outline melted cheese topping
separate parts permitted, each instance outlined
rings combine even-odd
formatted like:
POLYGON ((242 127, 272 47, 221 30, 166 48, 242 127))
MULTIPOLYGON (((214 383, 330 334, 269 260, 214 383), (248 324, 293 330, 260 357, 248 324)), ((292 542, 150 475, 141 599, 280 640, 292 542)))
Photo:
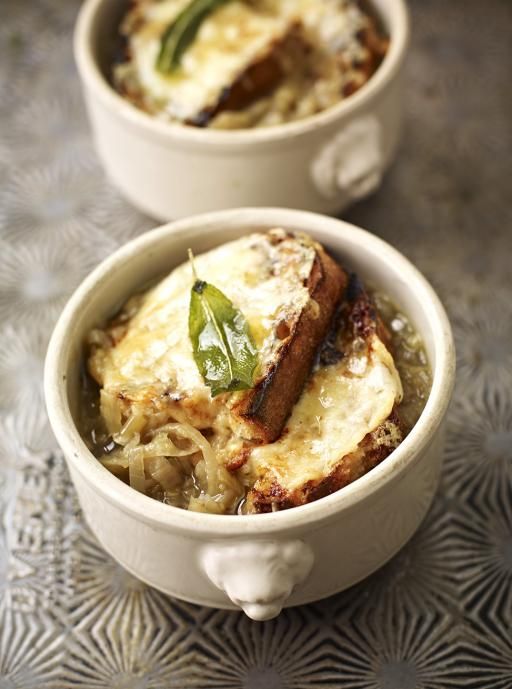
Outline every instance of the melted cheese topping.
MULTIPOLYGON (((104 390, 123 391, 132 399, 154 397, 157 390, 167 389, 180 395, 202 397, 210 401, 209 388, 205 385, 195 363, 188 331, 190 292, 193 282, 191 267, 188 261, 176 269, 147 294, 141 307, 130 321, 126 333, 117 346, 101 351, 100 371, 104 390)), ((314 260, 315 250, 309 243, 287 238, 274 245, 269 239, 269 235, 253 234, 223 245, 195 258, 196 270, 199 276, 219 288, 242 311, 249 323, 259 351, 262 376, 280 344, 274 333, 275 325, 282 319, 298 315, 309 300, 309 292, 303 283, 307 280, 314 260)), ((278 238, 285 237, 282 231, 276 230, 272 233, 278 238)))
POLYGON ((359 44, 356 34, 364 26, 365 17, 358 5, 350 0, 270 0, 275 11, 302 23, 314 38, 331 52, 348 49, 358 49, 359 44))
POLYGON ((160 38, 169 22, 178 14, 186 2, 171 0, 163 3, 156 17, 148 16, 148 21, 133 37, 131 46, 134 63, 141 86, 155 98, 166 103, 165 109, 169 115, 182 120, 192 118, 201 111, 216 104, 224 88, 232 84, 247 66, 264 56, 272 42, 281 40, 290 29, 291 23, 289 17, 258 12, 244 2, 232 2, 216 10, 203 22, 195 39, 183 56, 180 69, 168 75, 162 74, 154 67, 160 48, 160 38))
POLYGON ((225 89, 230 87, 247 68, 263 58, 300 22, 315 42, 333 53, 342 50, 352 52, 361 50, 356 34, 364 26, 365 16, 354 2, 335 0, 263 0, 249 4, 240 0, 234 0, 212 12, 202 23, 195 39, 185 52, 179 69, 168 75, 160 73, 155 66, 160 47, 161 37, 169 24, 191 0, 163 0, 159 2, 143 2, 139 1, 133 11, 138 20, 123 29, 130 37, 131 65, 140 88, 154 100, 161 104, 162 113, 182 121, 192 119, 201 112, 216 105, 225 89))
POLYGON ((254 448, 249 459, 250 471, 254 480, 264 476, 265 482, 274 481, 286 490, 292 491, 310 481, 314 481, 328 476, 343 457, 355 451, 365 436, 383 423, 390 415, 394 405, 402 399, 402 385, 392 357, 380 339, 375 334, 370 342, 369 354, 351 358, 348 362, 344 359, 337 365, 324 367, 315 372, 293 411, 285 430, 278 441, 254 448))

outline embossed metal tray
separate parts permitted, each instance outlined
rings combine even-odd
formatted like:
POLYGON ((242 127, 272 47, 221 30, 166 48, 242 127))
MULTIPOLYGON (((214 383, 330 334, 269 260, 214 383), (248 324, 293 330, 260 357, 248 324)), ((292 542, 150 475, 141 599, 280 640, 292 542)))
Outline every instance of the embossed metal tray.
POLYGON ((512 5, 506 0, 411 0, 413 39, 408 69, 405 131, 400 155, 378 194, 348 212, 348 219, 381 235, 409 256, 427 274, 450 310, 458 348, 458 380, 449 419, 445 467, 439 494, 421 529, 406 548, 378 573, 346 592, 316 604, 285 611, 277 620, 255 624, 240 614, 203 608, 172 600, 130 577, 102 551, 83 523, 68 476, 46 422, 41 381, 43 358, 53 323, 71 290, 101 258, 154 223, 133 210, 106 181, 93 151, 71 55, 71 32, 79 4, 78 0, 2 0, 0 30, 0 689, 166 689, 173 687, 272 689, 338 688, 355 689, 444 689, 449 687, 512 688, 512 297, 511 262, 512 94, 510 87, 512 5))

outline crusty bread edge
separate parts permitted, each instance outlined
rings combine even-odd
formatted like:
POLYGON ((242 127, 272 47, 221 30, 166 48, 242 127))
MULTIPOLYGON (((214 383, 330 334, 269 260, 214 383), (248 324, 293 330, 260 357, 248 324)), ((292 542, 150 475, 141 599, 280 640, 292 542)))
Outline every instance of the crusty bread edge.
POLYGON ((251 426, 252 439, 269 444, 278 438, 291 411, 301 394, 306 380, 312 368, 316 353, 328 330, 337 305, 343 294, 349 279, 341 267, 333 260, 319 244, 314 243, 315 256, 307 285, 310 295, 309 301, 279 351, 279 356, 261 381, 233 408, 233 412, 247 424, 251 426))
POLYGON ((355 451, 345 456, 334 468, 331 473, 314 481, 310 480, 292 491, 288 491, 275 481, 259 487, 257 483, 249 492, 247 498, 248 507, 250 512, 261 513, 285 509, 305 504, 319 499, 337 491, 361 477, 389 456, 403 438, 402 428, 396 405, 388 418, 379 426, 365 436, 355 451), (391 423, 394 427, 397 438, 400 438, 399 442, 376 443, 375 439, 380 435, 387 433, 391 423))

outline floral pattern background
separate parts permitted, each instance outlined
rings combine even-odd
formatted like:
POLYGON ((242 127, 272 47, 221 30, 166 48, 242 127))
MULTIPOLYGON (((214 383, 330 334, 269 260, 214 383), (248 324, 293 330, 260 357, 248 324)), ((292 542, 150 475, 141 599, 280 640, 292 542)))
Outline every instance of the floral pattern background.
POLYGON ((42 392, 42 363, 51 329, 69 294, 93 266, 126 240, 152 227, 153 222, 130 207, 107 182, 93 150, 71 53, 71 35, 80 0, 2 0, 0 30, 0 689, 166 689, 173 687, 232 689, 446 689, 452 687, 507 689, 512 687, 512 277, 512 206, 509 199, 512 174, 512 93, 510 87, 512 2, 504 0, 410 0, 413 35, 408 65, 405 132, 399 157, 377 194, 348 211, 346 218, 384 237, 411 258, 428 276, 446 304, 453 323, 458 351, 458 378, 448 426, 448 440, 441 488, 423 525, 407 547, 379 572, 346 592, 312 605, 286 611, 276 620, 258 624, 237 613, 202 608, 170 599, 135 580, 102 551, 84 524, 61 457, 47 425, 42 392))

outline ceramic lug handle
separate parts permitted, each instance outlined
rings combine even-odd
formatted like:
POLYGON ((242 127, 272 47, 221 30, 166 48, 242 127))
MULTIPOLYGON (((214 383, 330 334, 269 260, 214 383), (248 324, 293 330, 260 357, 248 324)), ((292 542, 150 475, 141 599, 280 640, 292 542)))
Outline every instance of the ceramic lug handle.
POLYGON ((201 564, 207 576, 217 587, 225 592, 234 604, 243 609, 247 616, 254 620, 266 620, 277 616, 296 585, 304 581, 312 568, 314 557, 311 548, 301 540, 290 540, 286 541, 219 542, 206 546, 201 553, 201 564))
POLYGON ((381 140, 381 125, 374 115, 367 115, 350 123, 320 150, 311 167, 311 175, 318 191, 323 197, 329 199, 340 197, 343 203, 357 200, 373 192, 380 184, 384 168, 381 140))

